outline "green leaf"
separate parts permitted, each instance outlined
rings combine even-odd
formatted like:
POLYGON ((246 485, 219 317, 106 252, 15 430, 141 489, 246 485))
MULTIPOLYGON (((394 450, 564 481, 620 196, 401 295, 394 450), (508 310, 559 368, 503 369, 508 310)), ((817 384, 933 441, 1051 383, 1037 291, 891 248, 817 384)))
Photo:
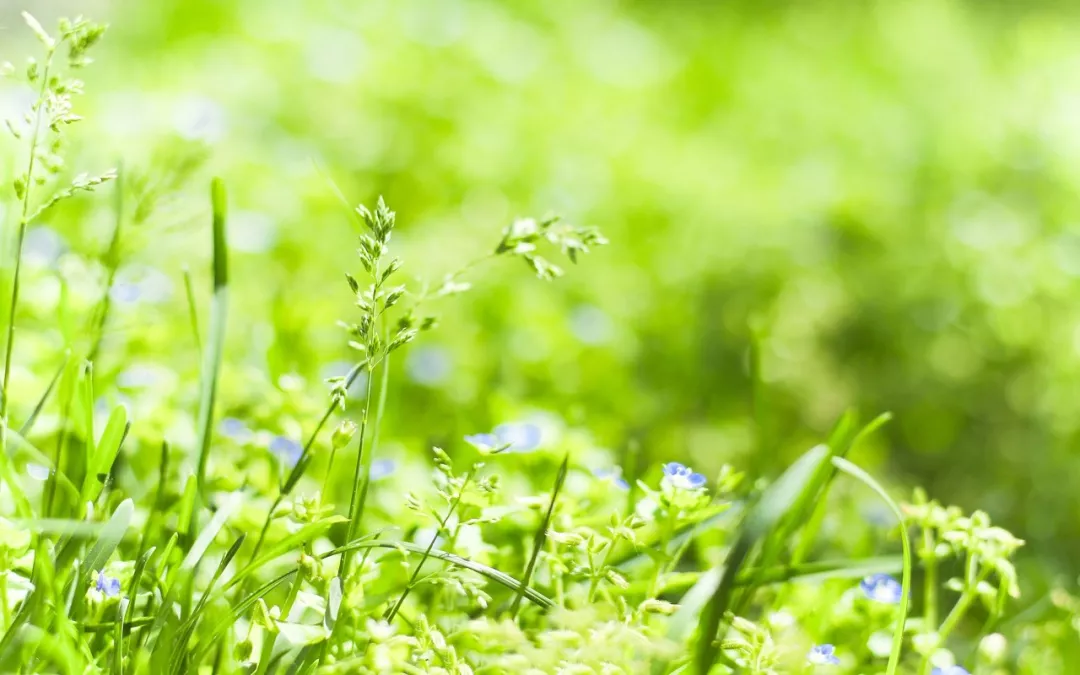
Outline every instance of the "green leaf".
POLYGON ((863 483, 876 493, 886 504, 893 513, 899 523, 903 554, 902 590, 898 616, 894 632, 893 642, 885 675, 896 675, 899 666, 910 599, 913 559, 910 540, 905 519, 900 508, 879 483, 858 466, 841 457, 833 457, 832 464, 838 469, 863 483))
POLYGON ((124 440, 130 428, 125 407, 121 405, 116 407, 112 412, 100 440, 95 446, 90 460, 84 485, 83 501, 93 501, 99 492, 105 476, 109 473, 124 440))
POLYGON ((122 540, 130 526, 134 511, 134 505, 131 499, 126 499, 118 505, 110 519, 105 525, 86 557, 83 566, 88 573, 102 568, 122 540))
POLYGON ((566 478, 568 470, 569 454, 566 454, 559 468, 552 491, 550 502, 547 510, 534 538, 534 546, 521 583, 521 588, 516 594, 510 609, 511 615, 516 617, 524 592, 530 582, 536 562, 545 542, 558 497, 566 478))
MULTIPOLYGON (((737 612, 740 607, 732 602, 738 576, 749 559, 755 547, 777 550, 784 542, 771 540, 778 525, 788 516, 793 507, 801 503, 805 495, 812 493, 829 477, 821 468, 827 465, 830 455, 826 446, 816 446, 803 455, 763 492, 760 499, 748 512, 735 541, 726 559, 719 569, 719 578, 711 598, 701 610, 698 639, 693 658, 693 672, 704 675, 710 670, 718 655, 719 648, 716 642, 726 612, 730 609, 737 612)), ((753 582, 745 587, 742 598, 750 598, 757 584, 753 582)))
POLYGON ((212 437, 213 411, 217 393, 217 386, 224 344, 228 299, 228 254, 226 244, 226 196, 224 184, 220 179, 214 178, 211 188, 213 252, 213 296, 211 302, 211 318, 209 330, 209 343, 203 357, 203 362, 200 374, 200 388, 198 426, 198 447, 199 457, 196 475, 200 494, 206 495, 205 475, 212 437))

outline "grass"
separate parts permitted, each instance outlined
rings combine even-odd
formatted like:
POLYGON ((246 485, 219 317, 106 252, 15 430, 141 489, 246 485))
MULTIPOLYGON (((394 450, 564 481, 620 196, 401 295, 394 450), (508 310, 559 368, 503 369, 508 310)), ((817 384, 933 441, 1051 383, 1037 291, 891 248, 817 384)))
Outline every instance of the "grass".
MULTIPOLYGON (((246 279, 233 266, 224 180, 215 178, 198 206, 209 285, 196 265, 182 272, 184 303, 156 314, 151 289, 123 280, 135 224, 151 219, 155 180, 127 162, 122 175, 70 176, 62 155, 77 86, 71 79, 105 29, 88 21, 62 21, 52 33, 27 19, 43 50, 42 65, 19 75, 39 91, 27 128, 12 134, 29 157, 13 202, 18 204, 0 405, 0 610, 0 667, 13 673, 383 673, 624 672, 769 675, 813 672, 913 674, 962 663, 970 671, 1038 672, 1016 652, 990 653, 989 627, 1002 627, 1020 588, 1013 556, 1024 543, 980 513, 943 506, 920 492, 899 504, 884 485, 850 459, 889 418, 884 414, 860 429, 853 412, 841 416, 831 434, 779 472, 762 461, 774 440, 762 352, 765 334, 755 331, 751 346, 752 414, 758 454, 744 467, 717 464, 708 476, 674 460, 650 465, 645 454, 608 451, 588 435, 587 413, 531 417, 520 408, 493 421, 468 413, 469 435, 408 428, 426 402, 422 392, 395 384, 439 327, 433 306, 454 313, 452 300, 482 283, 481 267, 513 260, 538 280, 564 284, 527 293, 563 294, 589 253, 608 243, 601 231, 552 216, 510 219, 483 247, 466 237, 454 244, 474 247, 447 275, 408 266, 397 215, 381 197, 372 208, 353 204, 320 167, 333 199, 350 207, 344 226, 358 229, 357 257, 340 287, 315 289, 319 297, 340 297, 341 337, 311 356, 320 367, 349 352, 349 370, 329 376, 322 392, 291 371, 272 378, 265 332, 289 336, 287 310, 270 326, 247 323, 256 292, 273 286, 277 269, 246 279), (77 302, 78 284, 60 300, 60 324, 20 297, 20 286, 36 291, 64 271, 23 267, 25 234, 49 208, 74 231, 98 188, 114 190, 108 235, 92 300, 77 302), (139 385, 138 358, 153 350, 187 355, 194 365, 139 385), (864 497, 838 476, 852 477, 884 502, 895 522, 876 522, 858 516, 864 497), (911 619, 913 578, 922 568, 930 572, 920 621, 911 619), (15 397, 19 371, 34 375, 35 396, 15 397), (210 288, 209 321, 200 321, 199 288, 210 288), (959 596, 936 621, 947 590, 959 596), (880 633, 891 635, 887 651, 873 646, 880 633), (958 577, 939 581, 936 572, 957 567, 958 577), (425 435, 422 450, 401 441, 425 435), (868 576, 885 591, 867 592, 868 576)), ((447 330, 496 346, 494 338, 450 320, 447 330)), ((242 177, 228 179, 234 195, 246 194, 242 177)), ((307 348, 285 337, 284 350, 307 348)), ((316 245, 308 231, 299 246, 316 245)))

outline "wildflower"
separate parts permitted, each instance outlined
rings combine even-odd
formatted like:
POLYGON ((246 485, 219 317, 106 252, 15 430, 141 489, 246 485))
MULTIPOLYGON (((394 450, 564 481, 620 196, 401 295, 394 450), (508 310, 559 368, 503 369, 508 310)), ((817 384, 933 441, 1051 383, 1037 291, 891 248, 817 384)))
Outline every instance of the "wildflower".
POLYGON ((106 597, 114 597, 120 594, 120 583, 118 579, 106 576, 104 572, 99 572, 95 584, 95 589, 100 592, 106 597))
POLYGON ((664 477, 662 483, 670 486, 676 489, 687 490, 691 490, 700 488, 704 486, 707 480, 704 475, 692 471, 690 467, 677 462, 668 462, 663 468, 664 477))
POLYGON ((251 431, 243 421, 231 417, 227 417, 222 420, 219 427, 221 434, 227 437, 241 442, 247 439, 251 435, 251 431))
POLYGON ((452 362, 446 349, 434 346, 425 346, 412 351, 407 358, 405 366, 411 380, 421 385, 429 387, 435 387, 446 382, 452 371, 452 362))
POLYGON ((612 467, 614 468, 597 469, 592 472, 598 479, 609 482, 621 490, 630 490, 630 485, 622 476, 622 471, 620 467, 612 467))
POLYGON ((303 448, 299 443, 292 439, 280 435, 274 437, 269 444, 269 450, 291 466, 296 464, 299 460, 303 453, 303 448))
POLYGON ((971 675, 969 671, 961 666, 956 665, 946 668, 933 668, 931 675, 971 675))
POLYGON ((336 450, 343 448, 348 444, 354 435, 357 429, 357 425, 350 420, 343 420, 332 434, 332 447, 336 450))
POLYGON ((377 481, 392 475, 395 471, 397 466, 395 461, 390 459, 379 459, 373 461, 370 470, 370 480, 377 481))
POLYGON ((840 660, 835 654, 835 647, 831 644, 823 644, 814 646, 807 655, 808 662, 814 665, 840 665, 840 660))
POLYGON ((509 452, 529 452, 539 447, 542 437, 542 432, 537 425, 529 423, 505 423, 497 426, 494 430, 494 434, 501 445, 509 445, 509 452))
POLYGON ((864 578, 860 583, 860 588, 867 598, 879 602, 890 604, 897 604, 901 601, 902 586, 895 578, 886 574, 875 574, 864 578))

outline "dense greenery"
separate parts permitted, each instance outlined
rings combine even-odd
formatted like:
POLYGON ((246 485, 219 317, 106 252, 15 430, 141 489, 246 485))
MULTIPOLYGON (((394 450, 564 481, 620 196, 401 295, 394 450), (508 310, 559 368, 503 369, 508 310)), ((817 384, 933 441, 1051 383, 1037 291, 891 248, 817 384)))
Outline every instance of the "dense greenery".
POLYGON ((0 404, 0 672, 888 673, 1057 673, 1080 661, 1075 472, 1078 260, 1076 122, 1068 86, 1078 78, 1073 10, 921 0, 911 3, 733 3, 315 2, 116 0, 101 9, 111 25, 47 20, 49 2, 29 7, 42 22, 0 9, 0 111, 11 133, 1 142, 5 358, 0 404))

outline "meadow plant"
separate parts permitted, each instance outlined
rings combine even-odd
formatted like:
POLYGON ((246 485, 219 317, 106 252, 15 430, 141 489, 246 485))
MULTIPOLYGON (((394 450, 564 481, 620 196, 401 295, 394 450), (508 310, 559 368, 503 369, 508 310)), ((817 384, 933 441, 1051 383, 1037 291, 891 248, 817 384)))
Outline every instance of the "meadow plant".
MULTIPOLYGON (((25 118, 7 121, 26 162, 10 183, 18 214, 14 226, 0 427, 0 671, 16 673, 531 673, 801 673, 946 675, 1050 672, 1028 662, 1019 643, 1040 644, 1045 634, 1018 631, 1008 618, 1021 588, 1012 557, 1024 543, 980 513, 942 506, 920 491, 904 506, 847 457, 884 419, 861 427, 847 414, 824 444, 812 448, 773 481, 728 466, 708 475, 673 458, 659 467, 637 466, 611 453, 530 420, 509 420, 435 448, 422 460, 390 453, 383 424, 393 356, 437 327, 434 301, 467 293, 480 262, 519 257, 541 281, 563 276, 556 254, 574 263, 606 241, 599 231, 553 218, 512 220, 489 251, 433 284, 406 282, 404 261, 392 254, 398 216, 383 199, 347 210, 360 230, 357 270, 344 275, 352 312, 339 323, 355 358, 346 372, 328 378, 328 401, 307 401, 301 386, 288 381, 247 409, 218 391, 230 287, 225 182, 214 180, 210 199, 213 291, 210 322, 200 322, 193 276, 185 276, 190 323, 203 365, 185 403, 198 405, 193 432, 179 441, 118 405, 99 410, 95 390, 154 388, 158 374, 129 367, 112 378, 95 377, 94 360, 109 352, 101 337, 116 291, 120 249, 114 232, 101 266, 102 294, 85 318, 87 324, 36 402, 9 402, 24 236, 40 216, 75 194, 92 191, 117 174, 66 178, 62 144, 81 84, 66 74, 84 66, 104 27, 82 20, 62 21, 54 35, 25 15, 43 48, 42 58, 4 69, 39 92, 25 118), (896 522, 859 524, 876 536, 900 535, 902 553, 852 554, 847 533, 829 529, 833 495, 857 493, 881 499, 896 522), (144 476, 131 468, 135 454, 156 459, 156 471, 144 476)), ((160 181, 116 181, 117 221, 151 222, 155 204, 192 174, 193 153, 182 153, 160 181)), ((1062 590, 1054 595, 1059 630, 1080 613, 1080 601, 1062 590)))

